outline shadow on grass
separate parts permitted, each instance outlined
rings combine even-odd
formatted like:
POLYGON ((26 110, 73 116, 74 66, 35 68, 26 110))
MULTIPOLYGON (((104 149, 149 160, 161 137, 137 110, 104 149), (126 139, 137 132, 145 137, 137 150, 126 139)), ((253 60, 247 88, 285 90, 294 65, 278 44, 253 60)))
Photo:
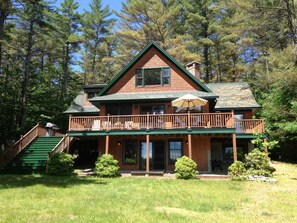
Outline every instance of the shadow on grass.
POLYGON ((64 176, 58 177, 58 176, 36 175, 10 175, 6 174, 8 175, 0 175, 0 190, 3 189, 14 188, 23 187, 27 187, 37 185, 43 185, 47 187, 58 187, 65 188, 74 186, 78 185, 89 184, 100 185, 104 185, 108 183, 106 180, 93 177, 88 177, 86 178, 74 176, 64 176))

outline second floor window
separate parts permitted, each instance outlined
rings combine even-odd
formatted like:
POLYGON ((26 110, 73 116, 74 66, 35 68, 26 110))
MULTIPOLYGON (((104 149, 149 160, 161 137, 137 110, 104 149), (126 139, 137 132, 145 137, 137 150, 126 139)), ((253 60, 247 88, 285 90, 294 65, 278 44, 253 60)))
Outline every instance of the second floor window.
POLYGON ((136 85, 137 87, 154 86, 160 86, 169 85, 170 83, 170 68, 168 67, 163 67, 161 68, 148 68, 136 69, 135 80, 136 78, 136 85))

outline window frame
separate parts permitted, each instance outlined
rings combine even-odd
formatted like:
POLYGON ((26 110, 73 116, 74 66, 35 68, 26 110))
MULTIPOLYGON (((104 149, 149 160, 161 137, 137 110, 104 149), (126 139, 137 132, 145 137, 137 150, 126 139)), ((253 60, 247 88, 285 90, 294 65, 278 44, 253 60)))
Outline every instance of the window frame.
MULTIPOLYGON (((181 155, 180 159, 184 154, 184 140, 182 139, 171 139, 169 140, 168 141, 168 165, 174 165, 176 161, 176 160, 173 162, 171 162, 170 151, 171 151, 170 147, 170 143, 173 142, 179 142, 181 143, 181 147, 180 152, 181 150, 181 155)), ((173 149, 176 150, 177 152, 177 149, 173 149)))
POLYGON ((123 165, 137 165, 138 163, 138 144, 136 139, 125 139, 127 140, 123 140, 123 146, 122 161, 123 165), (126 153, 126 146, 127 142, 134 142, 135 144, 135 163, 127 163, 126 160, 127 158, 125 157, 126 153))
POLYGON ((135 86, 136 88, 145 87, 165 86, 170 86, 171 84, 171 71, 170 67, 166 66, 167 67, 158 67, 140 68, 136 68, 135 71, 135 86), (160 69, 160 84, 148 85, 145 84, 145 71, 149 70, 153 70, 154 69, 160 69), (165 82, 164 80, 166 79, 168 83, 163 83, 165 82), (168 72, 167 73, 164 71, 168 70, 168 72), (139 84, 140 82, 141 79, 141 85, 139 84))

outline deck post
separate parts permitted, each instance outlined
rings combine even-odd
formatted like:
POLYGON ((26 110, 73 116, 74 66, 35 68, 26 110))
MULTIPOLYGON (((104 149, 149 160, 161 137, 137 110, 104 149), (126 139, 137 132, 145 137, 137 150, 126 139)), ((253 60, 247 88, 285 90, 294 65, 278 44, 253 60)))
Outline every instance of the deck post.
POLYGON ((236 138, 236 134, 234 133, 232 134, 233 148, 233 152, 234 162, 237 161, 237 151, 236 138))
POLYGON ((150 150, 149 141, 149 136, 147 133, 146 138, 146 174, 150 173, 149 172, 150 167, 149 164, 149 157, 150 159, 149 154, 149 148, 150 150))
POLYGON ((267 138, 264 138, 264 151, 268 157, 268 149, 267 142, 267 138))
POLYGON ((70 137, 68 136, 66 136, 66 153, 69 154, 70 146, 70 137))
POLYGON ((189 158, 192 159, 192 145, 191 134, 188 134, 188 146, 189 158))
POLYGON ((106 135, 105 149, 105 154, 108 154, 109 150, 109 135, 106 135))
POLYGON ((190 120, 191 122, 190 117, 190 111, 188 111, 188 113, 187 117, 188 123, 187 122, 188 126, 188 130, 189 129, 191 128, 191 124, 190 120))
POLYGON ((68 130, 70 131, 71 130, 71 126, 72 116, 70 113, 69 117, 68 130))
POLYGON ((149 129, 149 113, 147 111, 147 116, 146 120, 147 124, 146 127, 147 125, 147 129, 149 129))

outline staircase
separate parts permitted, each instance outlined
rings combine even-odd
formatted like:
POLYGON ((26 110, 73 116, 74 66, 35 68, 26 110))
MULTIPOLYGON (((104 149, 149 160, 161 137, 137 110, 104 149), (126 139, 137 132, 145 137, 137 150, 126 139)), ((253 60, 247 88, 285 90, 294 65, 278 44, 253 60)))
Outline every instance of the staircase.
POLYGON ((39 137, 34 141, 26 148, 19 153, 1 172, 7 173, 11 173, 15 174, 16 173, 41 173, 45 172, 48 153, 51 152, 54 147, 60 142, 63 137, 59 136, 54 136, 50 137, 39 137))

